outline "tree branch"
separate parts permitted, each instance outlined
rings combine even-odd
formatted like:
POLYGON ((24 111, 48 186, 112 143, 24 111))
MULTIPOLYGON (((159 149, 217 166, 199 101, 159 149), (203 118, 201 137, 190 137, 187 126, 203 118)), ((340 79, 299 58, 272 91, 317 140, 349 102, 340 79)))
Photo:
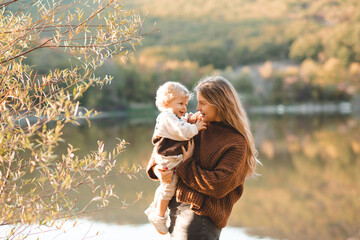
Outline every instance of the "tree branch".
POLYGON ((20 0, 11 0, 13 1, 2 3, 0 5, 0 9, 1 9, 15 2, 18 2, 20 0))

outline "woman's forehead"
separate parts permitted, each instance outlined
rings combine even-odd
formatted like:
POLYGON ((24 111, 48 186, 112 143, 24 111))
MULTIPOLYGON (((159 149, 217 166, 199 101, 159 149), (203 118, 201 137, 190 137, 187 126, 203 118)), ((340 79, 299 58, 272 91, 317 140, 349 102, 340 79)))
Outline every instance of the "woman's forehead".
POLYGON ((209 103, 198 91, 197 98, 198 102, 200 102, 209 103))

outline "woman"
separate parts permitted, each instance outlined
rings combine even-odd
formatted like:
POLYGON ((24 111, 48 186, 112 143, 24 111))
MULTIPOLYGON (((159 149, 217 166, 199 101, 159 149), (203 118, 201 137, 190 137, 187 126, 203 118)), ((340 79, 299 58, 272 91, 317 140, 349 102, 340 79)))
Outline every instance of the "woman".
MULTIPOLYGON (((221 231, 226 225, 234 203, 242 196, 245 178, 254 174, 257 162, 255 146, 246 115, 234 88, 227 80, 221 77, 208 77, 198 83, 195 89, 198 103, 197 111, 201 113, 203 119, 207 124, 207 128, 203 130, 189 142, 188 149, 183 149, 183 162, 175 169, 179 179, 175 197, 171 200, 169 205, 171 221, 169 231, 173 240, 196 240, 200 239, 213 240, 219 239, 221 231)), ((147 171, 150 178, 155 179, 160 179, 165 182, 171 181, 173 173, 159 168, 151 161, 148 166, 147 171)))

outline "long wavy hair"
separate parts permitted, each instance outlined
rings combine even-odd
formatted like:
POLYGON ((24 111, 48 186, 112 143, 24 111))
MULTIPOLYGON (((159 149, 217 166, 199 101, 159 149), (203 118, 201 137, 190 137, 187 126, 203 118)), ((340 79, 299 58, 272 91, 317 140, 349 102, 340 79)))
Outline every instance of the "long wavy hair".
POLYGON ((257 163, 261 164, 257 157, 258 154, 255 145, 253 136, 251 132, 249 122, 245 111, 242 105, 238 95, 236 91, 230 82, 224 78, 220 76, 215 76, 213 77, 207 77, 201 80, 194 89, 197 94, 201 94, 209 104, 215 106, 222 121, 231 126, 235 129, 241 134, 245 137, 247 145, 247 154, 246 158, 249 169, 246 176, 251 176, 256 175, 255 171, 257 163))

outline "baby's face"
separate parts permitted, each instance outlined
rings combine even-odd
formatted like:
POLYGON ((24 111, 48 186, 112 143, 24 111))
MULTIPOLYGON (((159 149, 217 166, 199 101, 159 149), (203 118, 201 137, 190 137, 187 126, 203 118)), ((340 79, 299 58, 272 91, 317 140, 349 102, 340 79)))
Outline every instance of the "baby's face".
POLYGON ((180 118, 186 113, 187 109, 187 107, 189 99, 188 97, 178 96, 175 97, 175 98, 170 101, 167 105, 167 108, 172 110, 173 113, 179 118, 180 118))

